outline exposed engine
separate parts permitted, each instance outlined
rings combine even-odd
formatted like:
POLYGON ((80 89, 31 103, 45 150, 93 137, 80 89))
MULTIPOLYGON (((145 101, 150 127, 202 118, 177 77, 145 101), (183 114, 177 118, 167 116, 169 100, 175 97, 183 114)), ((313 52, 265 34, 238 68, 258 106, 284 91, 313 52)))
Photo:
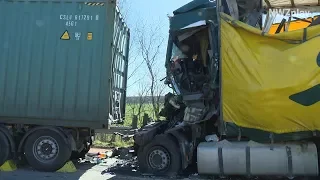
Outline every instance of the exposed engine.
POLYGON ((174 95, 170 93, 166 97, 166 104, 164 109, 161 114, 171 120, 172 120, 173 125, 177 125, 179 121, 185 124, 193 124, 209 120, 213 115, 217 114, 219 101, 218 97, 219 93, 218 78, 218 71, 217 60, 213 54, 211 49, 211 45, 209 41, 210 32, 208 26, 200 26, 179 32, 175 37, 172 48, 172 52, 170 62, 167 68, 167 79, 166 83, 172 87, 176 94, 174 95), (172 113, 172 111, 176 111, 180 113, 172 113), (171 108, 176 110, 168 110, 171 108))

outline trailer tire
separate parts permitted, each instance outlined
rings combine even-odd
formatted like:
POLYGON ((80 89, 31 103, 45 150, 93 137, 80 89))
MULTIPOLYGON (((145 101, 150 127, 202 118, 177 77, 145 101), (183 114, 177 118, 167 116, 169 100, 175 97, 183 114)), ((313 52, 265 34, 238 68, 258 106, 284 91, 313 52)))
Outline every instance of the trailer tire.
POLYGON ((63 167, 70 158, 72 152, 71 148, 65 141, 61 135, 56 132, 49 130, 37 130, 28 137, 26 141, 24 149, 26 158, 29 164, 35 169, 39 171, 53 172, 63 167))
POLYGON ((140 170, 144 173, 150 173, 156 175, 174 176, 178 174, 181 170, 181 157, 179 147, 172 137, 168 135, 160 135, 155 137, 155 139, 144 147, 140 147, 138 153, 138 161, 140 170))
POLYGON ((0 131, 0 166, 1 166, 9 159, 10 155, 10 149, 9 142, 6 136, 0 131))

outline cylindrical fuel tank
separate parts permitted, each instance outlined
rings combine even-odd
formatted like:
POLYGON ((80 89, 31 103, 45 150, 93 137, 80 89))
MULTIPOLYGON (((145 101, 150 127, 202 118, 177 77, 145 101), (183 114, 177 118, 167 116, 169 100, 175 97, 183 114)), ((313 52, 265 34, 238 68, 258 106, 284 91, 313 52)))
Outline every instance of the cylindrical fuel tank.
POLYGON ((318 168, 318 157, 316 145, 311 142, 302 143, 302 142, 278 144, 261 144, 254 142, 237 142, 222 141, 218 142, 201 142, 197 148, 197 159, 198 171, 200 174, 221 175, 251 175, 256 176, 271 175, 286 176, 291 177, 300 175, 317 176, 319 171, 318 168))

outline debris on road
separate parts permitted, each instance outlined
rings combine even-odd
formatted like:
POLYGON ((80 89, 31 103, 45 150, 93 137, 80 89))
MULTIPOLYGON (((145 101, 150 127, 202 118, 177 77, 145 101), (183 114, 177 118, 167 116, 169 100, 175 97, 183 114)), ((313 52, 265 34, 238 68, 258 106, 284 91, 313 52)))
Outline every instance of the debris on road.
POLYGON ((106 162, 108 158, 113 158, 113 157, 118 159, 129 160, 133 158, 134 149, 133 151, 132 148, 114 148, 112 149, 99 149, 99 151, 96 150, 87 154, 86 154, 85 158, 80 160, 81 163, 89 162, 93 164, 98 164, 106 162))

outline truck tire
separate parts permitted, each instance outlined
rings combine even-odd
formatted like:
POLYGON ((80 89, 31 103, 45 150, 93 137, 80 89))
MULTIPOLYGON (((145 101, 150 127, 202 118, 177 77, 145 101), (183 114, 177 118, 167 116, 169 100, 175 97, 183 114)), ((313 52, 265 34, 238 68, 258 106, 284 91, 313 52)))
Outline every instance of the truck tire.
POLYGON ((39 171, 53 172, 63 167, 70 157, 72 152, 71 148, 65 141, 61 135, 56 132, 49 130, 38 130, 33 133, 27 138, 24 149, 26 158, 29 164, 35 169, 39 171))
POLYGON ((9 142, 6 136, 0 131, 0 166, 1 166, 9 159, 10 155, 10 149, 9 142))
POLYGON ((178 174, 181 170, 181 157, 178 144, 168 135, 160 135, 155 137, 155 139, 144 147, 140 147, 138 153, 138 162, 140 170, 144 173, 150 173, 155 175, 174 176, 178 174))

